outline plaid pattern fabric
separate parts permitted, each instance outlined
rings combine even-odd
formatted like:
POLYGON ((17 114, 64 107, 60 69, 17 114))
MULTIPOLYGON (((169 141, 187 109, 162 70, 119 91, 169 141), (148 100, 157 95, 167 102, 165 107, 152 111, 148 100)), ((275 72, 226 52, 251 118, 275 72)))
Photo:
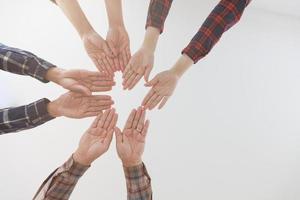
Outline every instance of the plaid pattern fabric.
POLYGON ((242 15, 244 10, 251 0, 221 0, 217 6, 213 10, 203 24, 197 33, 193 38, 189 44, 182 52, 182 53, 187 55, 196 63, 202 58, 206 56, 217 42, 218 42, 224 32, 231 28, 235 24, 239 21, 242 15))
POLYGON ((79 179, 85 172, 89 167, 88 166, 84 166, 80 164, 75 162, 71 156, 63 165, 50 174, 48 178, 45 180, 41 186, 33 199, 36 200, 68 200, 77 183, 79 179))
POLYGON ((44 98, 32 103, 28 105, 18 107, 10 108, 0 109, 0 135, 3 134, 13 132, 17 132, 23 130, 32 128, 40 125, 54 118, 48 114, 47 108, 47 104, 50 102, 49 100, 44 98))
MULTIPOLYGON (((27 105, 18 107, 10 108, 0 109, 0 135, 5 133, 21 131, 22 130, 32 128, 40 125, 52 119, 54 119, 47 113, 47 105, 50 101, 47 99, 42 99, 27 105)), ((49 68, 56 66, 40 58, 29 52, 19 49, 7 46, 0 43, 0 69, 9 72, 22 75, 28 75, 37 79, 42 82, 48 82, 45 78, 47 72, 49 68)))
POLYGON ((27 51, 11 47, 9 47, 0 43, 0 69, 13 73, 23 75, 27 75, 37 79, 38 80, 45 83, 49 82, 49 81, 45 79, 46 74, 48 70, 52 67, 56 67, 54 65, 46 61, 27 51))
POLYGON ((151 179, 148 173, 144 164, 142 164, 137 166, 128 168, 124 167, 124 171, 126 179, 127 189, 127 193, 128 200, 152 200, 152 196, 151 179))
POLYGON ((151 26, 159 29, 162 34, 164 28, 164 24, 167 17, 172 4, 173 0, 151 0, 148 11, 147 21, 146 24, 146 28, 149 26, 151 26))

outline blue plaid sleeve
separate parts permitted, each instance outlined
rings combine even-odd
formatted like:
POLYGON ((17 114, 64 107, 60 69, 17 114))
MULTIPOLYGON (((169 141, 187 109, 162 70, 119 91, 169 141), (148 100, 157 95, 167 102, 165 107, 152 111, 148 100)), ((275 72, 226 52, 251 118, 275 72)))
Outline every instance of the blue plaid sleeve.
POLYGON ((54 118, 48 114, 47 107, 47 105, 50 101, 47 99, 41 99, 28 105, 24 105, 24 106, 1 109, 0 110, 0 135, 7 133, 13 132, 17 132, 23 130, 33 128, 42 124, 54 118))
POLYGON ((35 55, 30 52, 0 44, 0 69, 9 72, 22 75, 27 75, 32 77, 40 81, 45 83, 50 82, 45 78, 47 71, 51 68, 56 66, 52 64, 35 55))
POLYGON ((127 191, 127 199, 130 200, 152 200, 152 194, 151 179, 148 173, 144 164, 142 162, 142 164, 132 167, 124 167, 124 171, 126 179, 127 191))

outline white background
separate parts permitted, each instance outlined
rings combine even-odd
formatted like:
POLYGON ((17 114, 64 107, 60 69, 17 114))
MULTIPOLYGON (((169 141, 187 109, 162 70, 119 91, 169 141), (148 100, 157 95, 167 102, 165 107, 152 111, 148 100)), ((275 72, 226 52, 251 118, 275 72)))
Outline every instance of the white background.
MULTIPOLYGON (((300 41, 300 18, 266 11, 272 9, 273 1, 262 3, 266 8, 260 10, 258 1, 254 1, 246 10, 240 23, 226 33, 208 56, 190 69, 181 80, 174 95, 162 111, 155 110, 148 114, 151 124, 144 160, 152 179, 154 199, 163 200, 201 199, 210 200, 299 200, 300 196, 300 105, 300 63, 299 59, 300 41)), ((75 120, 60 118, 31 130, 0 136, 0 200, 29 200, 50 172, 67 160, 77 146, 79 139, 93 119, 75 120)), ((80 40, 74 29, 56 6, 47 1, 27 0, 1 0, 0 9, 1 28, 0 35, 0 42, 31 51, 57 65, 69 69, 75 68, 96 69, 85 53, 80 40)), ((218 1, 174 1, 172 9, 166 23, 166 29, 160 40, 156 54, 155 64, 152 76, 161 71, 170 68, 211 10, 218 1)), ((75 189, 71 199, 78 200, 115 200, 126 199, 126 189, 121 164, 116 155, 114 140, 109 152, 97 160, 82 178, 75 189)), ((2 107, 27 104, 43 97, 54 99, 65 91, 54 84, 43 84, 31 78, 0 72, 0 103, 2 107)), ((139 46, 143 38, 148 1, 132 0, 124 2, 125 21, 131 40, 131 46, 133 53, 139 46)), ((132 91, 122 91, 120 74, 117 78, 118 84, 111 93, 116 102, 116 108, 120 116, 118 124, 121 128, 131 109, 138 106, 148 90, 144 88, 142 82, 132 91)), ((103 37, 106 33, 107 23, 105 10, 102 0, 82 1, 82 5, 94 27, 103 37)), ((295 7, 290 7, 284 11, 295 11, 295 7)))

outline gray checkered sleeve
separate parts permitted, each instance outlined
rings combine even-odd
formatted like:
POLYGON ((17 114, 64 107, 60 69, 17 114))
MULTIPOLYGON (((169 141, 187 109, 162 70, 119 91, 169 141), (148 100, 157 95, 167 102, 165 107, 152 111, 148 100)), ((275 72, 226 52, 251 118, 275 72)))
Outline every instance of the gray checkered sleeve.
POLYGON ((0 135, 7 133, 13 132, 17 132, 23 130, 33 128, 42 124, 54 118, 48 114, 47 108, 47 104, 50 102, 49 100, 44 98, 30 104, 18 107, 14 107, 10 108, 0 109, 0 135))
POLYGON ((144 164, 145 163, 140 164, 140 165, 132 167, 124 167, 123 166, 126 179, 127 191, 127 199, 130 200, 152 200, 152 194, 151 179, 148 173, 144 164))
POLYGON ((9 72, 21 75, 27 75, 32 77, 40 81, 45 83, 50 82, 45 78, 47 71, 51 68, 56 66, 31 53, 30 52, 0 44, 0 69, 9 72))

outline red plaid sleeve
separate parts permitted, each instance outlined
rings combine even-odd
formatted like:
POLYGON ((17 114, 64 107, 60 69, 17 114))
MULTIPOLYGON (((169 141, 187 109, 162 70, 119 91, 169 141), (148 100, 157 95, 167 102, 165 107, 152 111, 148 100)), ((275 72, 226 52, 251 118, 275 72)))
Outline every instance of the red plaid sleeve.
POLYGON ((127 199, 130 200, 152 200, 152 196, 151 179, 149 175, 144 164, 142 164, 137 166, 131 167, 124 167, 124 171, 126 179, 127 191, 127 199))
POLYGON ((250 2, 252 0, 221 0, 217 6, 213 10, 207 18, 197 33, 193 38, 189 44, 181 53, 188 55, 196 64, 201 58, 205 57, 219 40, 225 31, 226 31, 239 21, 246 7, 250 2))
POLYGON ((82 164, 76 163, 73 159, 73 157, 72 157, 60 167, 50 174, 46 180, 45 180, 41 186, 33 199, 36 200, 68 200, 77 183, 79 179, 85 172, 89 167, 81 165, 82 164))
POLYGON ((164 28, 164 24, 167 17, 172 4, 173 0, 151 0, 150 4, 149 5, 147 20, 146 24, 146 28, 149 26, 154 27, 159 29, 162 34, 164 28))

